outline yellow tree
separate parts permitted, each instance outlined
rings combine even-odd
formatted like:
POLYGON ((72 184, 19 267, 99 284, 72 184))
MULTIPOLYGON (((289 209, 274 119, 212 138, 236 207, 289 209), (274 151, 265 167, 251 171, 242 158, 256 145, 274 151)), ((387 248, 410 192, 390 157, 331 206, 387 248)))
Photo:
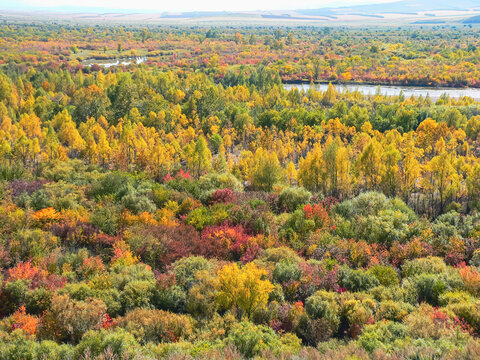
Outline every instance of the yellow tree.
POLYGON ((13 151, 16 156, 16 157, 20 159, 24 165, 26 165, 28 160, 30 150, 33 145, 33 141, 29 139, 28 138, 23 131, 21 131, 19 136, 15 142, 13 151))
POLYGON ((263 279, 267 274, 266 270, 258 267, 253 263, 249 263, 240 269, 236 264, 226 265, 218 271, 218 292, 217 301, 223 308, 228 309, 234 307, 241 310, 249 319, 257 309, 264 308, 267 303, 269 294, 273 291, 273 285, 269 280, 263 279))
POLYGON ((416 131, 417 135, 417 142, 418 146, 424 150, 425 155, 430 156, 433 152, 435 146, 437 142, 441 137, 445 138, 449 133, 448 126, 444 123, 438 123, 434 120, 430 118, 426 118, 418 127, 416 131))
POLYGON ((331 195, 336 194, 337 190, 337 158, 338 150, 339 146, 337 142, 332 140, 330 136, 327 140, 325 149, 323 153, 323 157, 325 165, 325 186, 327 193, 331 195))
POLYGON ((410 194, 414 193, 416 190, 417 183, 421 175, 421 165, 419 160, 423 155, 423 149, 417 148, 415 145, 415 141, 413 138, 413 133, 405 134, 405 138, 402 144, 403 150, 403 156, 402 165, 400 168, 401 190, 404 198, 407 202, 410 194))
POLYGON ((349 152, 347 148, 343 146, 339 146, 336 156, 336 180, 337 186, 336 195, 339 195, 341 198, 349 196, 351 189, 352 182, 351 167, 349 152))
POLYGON ((286 180, 289 185, 293 185, 296 182, 297 178, 297 171, 293 162, 291 160, 287 165, 285 173, 286 173, 286 180))
POLYGON ((266 150, 260 147, 255 153, 253 165, 251 169, 249 178, 254 187, 267 191, 271 191, 274 185, 281 180, 282 174, 282 169, 278 160, 277 156, 274 152, 266 150))
POLYGON ((23 114, 20 119, 19 124, 20 127, 24 132, 27 137, 31 139, 40 137, 42 133, 41 128, 41 120, 34 114, 23 114))
POLYGON ((337 92, 335 88, 332 84, 333 83, 329 83, 328 87, 323 96, 322 102, 326 105, 330 105, 334 102, 337 95, 337 92))
POLYGON ((254 157, 251 151, 243 150, 245 151, 242 151, 238 160, 234 166, 232 170, 232 172, 235 176, 244 181, 248 179, 254 161, 254 157))
POLYGON ((158 139, 153 147, 151 154, 150 163, 150 167, 149 171, 158 179, 159 179, 163 176, 170 171, 173 160, 171 153, 161 141, 162 140, 158 139))
POLYGON ((317 143, 304 159, 300 159, 299 165, 298 176, 299 181, 301 185, 308 189, 312 191, 319 191, 320 187, 323 183, 324 176, 325 172, 325 163, 322 152, 320 144, 317 143))
POLYGON ((368 189, 377 189, 380 182, 382 178, 384 171, 384 166, 382 162, 383 152, 383 148, 381 144, 373 138, 369 143, 364 149, 357 159, 357 168, 359 172, 364 179, 365 185, 368 189))
POLYGON ((43 147, 43 154, 42 156, 45 161, 50 161, 55 160, 58 158, 59 154, 59 147, 61 146, 55 132, 51 126, 49 126, 47 130, 47 133, 44 140, 43 147))
POLYGON ((212 165, 212 156, 207 144, 206 137, 200 136, 195 143, 191 142, 186 148, 187 162, 188 167, 191 169, 193 175, 198 178, 210 169, 212 165))
POLYGON ((399 150, 397 149, 395 145, 390 143, 386 147, 382 157, 382 161, 384 165, 384 170, 381 181, 383 190, 386 195, 392 196, 396 195, 398 185, 399 181, 399 167, 398 162, 400 161, 401 157, 399 150))
POLYGON ((85 147, 85 141, 80 135, 72 119, 67 110, 65 110, 62 112, 57 114, 52 121, 54 129, 58 132, 58 139, 63 145, 69 149, 69 155, 72 157, 76 157, 85 147))
POLYGON ((433 202, 437 194, 439 198, 440 212, 444 212, 443 211, 447 197, 452 197, 460 187, 460 177, 455 169, 453 156, 444 151, 433 158, 426 166, 427 173, 424 177, 424 179, 427 183, 427 189, 430 189, 432 201, 433 202))
POLYGON ((469 201, 470 199, 469 205, 472 205, 480 209, 480 163, 476 163, 473 167, 469 172, 466 179, 468 195, 469 201))

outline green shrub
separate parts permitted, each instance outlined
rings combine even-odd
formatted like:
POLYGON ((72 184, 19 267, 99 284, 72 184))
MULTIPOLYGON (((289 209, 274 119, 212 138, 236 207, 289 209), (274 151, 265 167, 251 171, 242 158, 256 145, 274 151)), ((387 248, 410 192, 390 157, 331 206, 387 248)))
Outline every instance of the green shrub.
POLYGON ((138 341, 144 344, 151 342, 157 343, 160 342, 175 342, 181 339, 188 339, 193 333, 193 321, 189 316, 183 315, 179 315, 160 310, 146 309, 136 309, 129 312, 122 318, 118 321, 118 325, 135 336, 138 341))
POLYGON ((50 198, 46 191, 43 189, 34 192, 31 196, 29 201, 29 205, 36 211, 49 207, 53 205, 53 203, 50 198))
POLYGON ((152 301, 156 308, 170 311, 180 313, 185 311, 185 309, 187 298, 187 294, 185 290, 181 287, 177 285, 173 285, 173 286, 165 288, 159 288, 155 289, 152 301))
POLYGON ((102 301, 94 298, 89 298, 84 301, 78 301, 70 299, 67 295, 56 295, 52 298, 50 308, 43 316, 39 331, 40 336, 45 339, 66 340, 77 343, 88 330, 99 330, 102 324, 105 319, 106 307, 102 301))
POLYGON ((224 341, 228 344, 233 344, 241 354, 247 358, 252 358, 255 356, 260 354, 263 349, 275 349, 279 344, 279 338, 272 329, 261 325, 257 326, 250 322, 242 322, 234 324, 228 336, 224 341))
POLYGON ((201 190, 204 194, 210 190, 219 189, 223 189, 228 188, 236 192, 240 192, 243 191, 243 185, 235 176, 230 173, 223 173, 209 172, 209 173, 201 177, 198 183, 201 190))
POLYGON ((210 137, 209 142, 212 149, 213 153, 217 153, 220 147, 223 142, 223 139, 220 134, 216 133, 217 134, 214 134, 210 137))
POLYGON ((163 208, 171 198, 173 192, 174 191, 170 189, 166 189, 164 186, 158 185, 153 189, 152 193, 153 201, 158 208, 163 208))
POLYGON ((299 206, 307 204, 312 194, 308 191, 302 187, 291 187, 283 189, 278 198, 278 205, 281 210, 291 212, 295 211, 299 206))
POLYGON ((148 196, 139 194, 133 191, 122 197, 121 203, 125 208, 129 210, 135 214, 146 212, 153 213, 156 211, 156 206, 148 196))
POLYGON ((15 281, 9 281, 3 284, 3 288, 1 292, 0 305, 0 310, 2 314, 9 314, 14 311, 15 311, 18 306, 23 303, 27 292, 28 287, 27 283, 23 280, 17 280, 15 281))
POLYGON ((95 209, 90 219, 90 221, 100 229, 100 230, 109 235, 115 235, 117 231, 118 216, 118 212, 116 208, 112 206, 104 207, 100 206, 95 209))
POLYGON ((480 302, 459 302, 453 303, 447 306, 447 309, 452 312, 460 319, 464 321, 470 325, 474 333, 478 334, 480 330, 480 302))
POLYGON ((262 253, 260 258, 262 262, 269 263, 277 263, 282 261, 299 263, 302 259, 295 251, 287 247, 283 246, 281 247, 276 247, 265 249, 262 253))
POLYGON ((273 273, 273 277, 274 281, 281 284, 291 281, 299 281, 302 275, 302 272, 297 263, 290 261, 282 260, 276 264, 273 273))
POLYGON ((338 327, 339 320, 338 315, 338 311, 337 307, 332 304, 332 302, 325 299, 317 294, 307 298, 305 304, 305 308, 308 315, 313 319, 324 318, 328 320, 333 324, 336 324, 338 327))
POLYGON ((39 342, 38 347, 36 351, 36 359, 40 359, 65 360, 71 359, 74 357, 75 351, 73 346, 69 344, 58 344, 52 341, 47 340, 39 342))
POLYGON ((151 301, 153 296, 154 290, 154 284, 149 281, 136 280, 128 283, 125 287, 121 293, 121 302, 123 306, 123 309, 127 311, 132 309, 139 308, 150 308, 152 305, 151 301))
POLYGON ((25 303, 26 309, 28 313, 36 315, 40 315, 49 308, 54 292, 43 287, 40 287, 33 290, 28 290, 25 294, 25 303))
POLYGON ((186 220, 186 223, 192 225, 197 230, 201 230, 205 227, 213 224, 215 222, 214 221, 209 211, 204 207, 200 207, 191 211, 186 220))
POLYGON ((340 310, 337 303, 337 294, 324 291, 318 291, 318 292, 306 299, 305 306, 306 314, 301 315, 296 326, 295 330, 298 336, 304 340, 309 345, 314 346, 321 341, 325 341, 332 336, 338 331, 340 323, 340 310))
POLYGON ((386 300, 379 303, 377 311, 375 315, 377 320, 377 321, 384 320, 388 320, 400 322, 402 321, 404 317, 414 310, 414 307, 410 304, 399 301, 391 300, 386 300))
POLYGON ((38 260, 49 254, 57 248, 59 244, 59 239, 51 234, 50 232, 43 231, 39 229, 23 229, 12 235, 13 238, 10 247, 10 256, 23 261, 32 260, 38 260))
POLYGON ((135 281, 146 281, 150 283, 154 286, 156 280, 151 268, 145 264, 139 263, 139 264, 128 266, 115 266, 111 268, 112 273, 110 274, 112 283, 114 287, 121 291, 125 288, 128 283, 135 281))
POLYGON ((0 180, 12 181, 18 179, 24 179, 26 174, 26 169, 24 165, 16 162, 15 162, 11 164, 8 164, 2 161, 0 164, 0 180))
POLYGON ((404 325, 396 322, 388 321, 366 326, 362 333, 359 337, 358 342, 364 349, 371 353, 378 349, 391 350, 395 342, 405 338, 408 334, 408 328, 404 325))
POLYGON ((443 293, 447 291, 447 285, 443 279, 437 275, 427 274, 423 274, 419 275, 413 279, 417 292, 418 302, 424 301, 434 306, 439 306, 439 298, 443 293))
POLYGON ((408 277, 423 274, 437 274, 441 273, 445 271, 447 267, 443 259, 438 257, 429 257, 425 258, 421 258, 407 261, 403 264, 402 269, 402 277, 408 277))
POLYGON ((213 270, 214 266, 211 262, 204 258, 199 256, 189 256, 180 259, 175 262, 172 265, 175 276, 176 282, 186 290, 188 291, 195 282, 195 272, 203 270, 213 270))
POLYGON ((90 187, 89 195, 94 198, 101 198, 107 196, 116 195, 120 190, 126 186, 131 183, 131 181, 128 175, 117 172, 110 172, 104 175, 96 182, 90 187))
POLYGON ((117 289, 113 288, 107 289, 96 289, 94 293, 94 297, 104 302, 107 308, 107 312, 112 318, 120 314, 122 311, 121 294, 117 289))
POLYGON ((123 360, 127 360, 134 359, 135 355, 140 352, 140 347, 134 336, 122 328, 117 328, 113 331, 108 331, 104 330, 96 331, 90 331, 84 335, 82 339, 75 349, 76 357, 79 358, 88 354, 94 357, 98 357, 108 351, 110 355, 123 360))
POLYGON ((368 269, 368 273, 372 274, 378 280, 381 285, 386 286, 394 286, 399 284, 398 274, 393 267, 380 265, 376 265, 368 269))
POLYGON ((465 291, 450 291, 444 293, 440 295, 439 300, 439 304, 442 306, 446 306, 450 304, 465 303, 470 303, 474 302, 474 300, 473 296, 469 293, 465 291))
POLYGON ((363 270, 354 270, 346 268, 342 270, 341 285, 351 292, 356 292, 367 291, 372 288, 380 284, 379 280, 373 275, 363 270))

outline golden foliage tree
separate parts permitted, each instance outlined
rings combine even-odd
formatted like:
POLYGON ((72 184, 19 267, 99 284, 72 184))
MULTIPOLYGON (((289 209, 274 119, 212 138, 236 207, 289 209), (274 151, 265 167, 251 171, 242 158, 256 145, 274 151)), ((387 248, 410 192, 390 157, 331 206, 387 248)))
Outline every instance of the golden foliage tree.
POLYGON ((241 269, 236 264, 226 265, 218 271, 218 292, 217 300, 222 307, 227 309, 235 307, 242 311, 249 319, 256 309, 263 308, 267 303, 269 294, 273 289, 272 283, 268 280, 261 279, 268 273, 265 269, 259 268, 253 263, 249 263, 241 269))

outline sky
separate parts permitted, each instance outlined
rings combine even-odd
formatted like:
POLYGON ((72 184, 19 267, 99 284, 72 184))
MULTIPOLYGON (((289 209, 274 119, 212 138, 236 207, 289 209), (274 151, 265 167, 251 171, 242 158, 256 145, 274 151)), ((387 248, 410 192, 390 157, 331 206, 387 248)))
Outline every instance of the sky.
POLYGON ((39 9, 56 9, 81 8, 92 9, 96 8, 126 10, 145 10, 163 12, 209 11, 238 11, 261 10, 318 9, 319 8, 390 2, 394 0, 233 0, 178 0, 176 1, 166 0, 57 0, 0 0, 0 9, 30 10, 39 9))

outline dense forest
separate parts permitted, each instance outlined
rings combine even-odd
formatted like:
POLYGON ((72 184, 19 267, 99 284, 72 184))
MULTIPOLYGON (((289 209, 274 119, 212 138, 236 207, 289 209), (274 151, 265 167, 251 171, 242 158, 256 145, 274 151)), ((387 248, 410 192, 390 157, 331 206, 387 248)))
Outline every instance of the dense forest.
POLYGON ((284 359, 417 360, 480 359, 480 103, 471 98, 387 96, 340 90, 336 83, 412 84, 480 87, 480 32, 475 28, 430 27, 394 28, 234 28, 101 26, 5 23, 0 26, 0 360, 33 359, 284 359), (330 82, 327 91, 284 89, 284 82, 330 82))

